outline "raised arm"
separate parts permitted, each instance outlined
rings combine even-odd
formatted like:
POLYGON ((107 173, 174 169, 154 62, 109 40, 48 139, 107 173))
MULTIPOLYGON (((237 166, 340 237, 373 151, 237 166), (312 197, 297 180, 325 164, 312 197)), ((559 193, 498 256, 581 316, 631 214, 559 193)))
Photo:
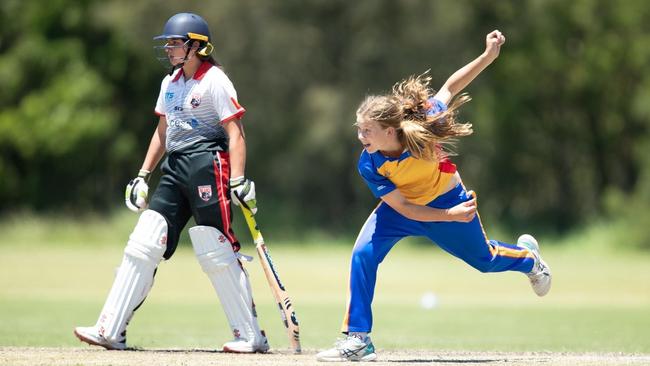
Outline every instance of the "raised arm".
POLYGON ((494 30, 486 36, 486 50, 478 57, 452 74, 440 89, 435 96, 436 99, 448 104, 454 96, 460 92, 481 72, 497 58, 500 51, 500 47, 505 41, 505 37, 499 30, 494 30))

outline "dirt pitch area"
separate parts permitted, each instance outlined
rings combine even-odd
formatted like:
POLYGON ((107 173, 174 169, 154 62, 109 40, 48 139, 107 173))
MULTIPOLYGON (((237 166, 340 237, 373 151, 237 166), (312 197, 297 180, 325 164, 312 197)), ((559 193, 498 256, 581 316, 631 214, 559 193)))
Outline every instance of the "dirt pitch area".
MULTIPOLYGON (((154 349, 150 350, 116 351, 107 351, 95 348, 46 348, 0 347, 0 365, 111 365, 115 366, 130 365, 202 366, 207 365, 270 365, 274 366, 295 365, 324 365, 315 361, 316 350, 307 350, 299 355, 294 355, 288 350, 277 350, 269 354, 243 355, 235 355, 209 350, 154 349)), ((379 359, 372 365, 506 365, 510 366, 537 365, 569 365, 573 366, 590 365, 650 365, 650 355, 638 355, 607 353, 592 353, 581 354, 571 353, 516 353, 411 350, 405 351, 388 351, 378 350, 379 359)))

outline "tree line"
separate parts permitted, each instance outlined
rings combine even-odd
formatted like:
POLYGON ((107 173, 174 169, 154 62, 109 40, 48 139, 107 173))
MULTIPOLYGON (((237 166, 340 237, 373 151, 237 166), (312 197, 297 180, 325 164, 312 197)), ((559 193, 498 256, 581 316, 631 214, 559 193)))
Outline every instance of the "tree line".
POLYGON ((457 142, 455 158, 465 185, 477 192, 483 221, 516 229, 532 227, 562 233, 598 220, 618 220, 631 229, 628 240, 650 247, 645 209, 650 201, 650 78, 647 72, 650 66, 650 5, 641 0, 519 1, 440 0, 357 1, 323 0, 268 2, 241 0, 172 2, 75 0, 37 1, 4 0, 0 6, 0 211, 6 215, 20 208, 42 212, 107 212, 121 204, 124 184, 138 171, 156 122, 153 109, 165 69, 154 59, 152 37, 160 33, 166 20, 176 12, 191 11, 202 15, 210 24, 215 54, 236 86, 241 104, 247 109, 244 121, 249 147, 247 173, 257 184, 261 216, 281 228, 298 232, 316 229, 345 233, 354 232, 376 202, 355 171, 361 148, 356 138, 355 109, 365 95, 387 91, 394 82, 429 69, 437 89, 452 72, 483 52, 485 34, 497 28, 508 37, 499 58, 466 89, 474 99, 461 110, 461 118, 474 124, 474 134, 457 142))

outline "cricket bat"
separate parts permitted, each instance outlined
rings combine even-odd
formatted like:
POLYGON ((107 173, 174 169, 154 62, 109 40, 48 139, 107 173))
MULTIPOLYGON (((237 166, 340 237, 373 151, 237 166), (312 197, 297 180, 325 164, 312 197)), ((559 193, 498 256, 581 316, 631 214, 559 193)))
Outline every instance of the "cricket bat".
POLYGON ((272 293, 278 305, 283 323, 285 325, 290 344, 295 353, 300 353, 301 349, 299 333, 299 324, 293 309, 292 303, 287 292, 282 283, 276 270, 255 219, 251 211, 243 205, 240 205, 247 224, 253 238, 260 261, 266 278, 269 284, 272 293))

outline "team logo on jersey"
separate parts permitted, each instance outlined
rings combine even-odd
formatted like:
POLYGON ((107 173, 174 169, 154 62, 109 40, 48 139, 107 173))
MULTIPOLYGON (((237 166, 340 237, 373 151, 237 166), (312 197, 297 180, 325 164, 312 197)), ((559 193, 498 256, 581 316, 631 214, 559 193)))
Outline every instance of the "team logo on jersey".
POLYGON ((195 108, 199 106, 201 102, 201 97, 199 94, 196 94, 192 95, 190 103, 191 104, 193 108, 195 108))
POLYGON ((205 185, 201 186, 198 186, 198 192, 199 196, 202 200, 206 202, 209 201, 212 196, 212 190, 210 185, 205 185))
POLYGON ((174 97, 174 93, 172 92, 166 92, 165 95, 165 100, 166 102, 170 102, 173 98, 174 97))

